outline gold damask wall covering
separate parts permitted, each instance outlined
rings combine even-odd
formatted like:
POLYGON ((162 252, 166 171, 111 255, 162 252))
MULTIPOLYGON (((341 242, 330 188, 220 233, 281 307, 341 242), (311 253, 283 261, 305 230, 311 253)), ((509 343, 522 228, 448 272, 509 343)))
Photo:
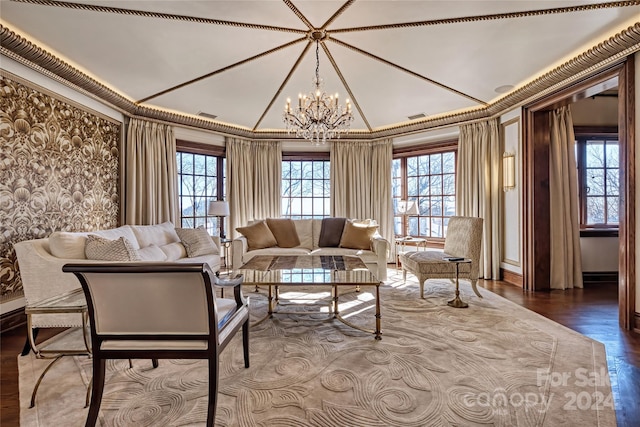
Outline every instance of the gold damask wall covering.
POLYGON ((120 208, 120 163, 121 123, 75 105, 4 71, 0 75, 0 267, 1 301, 7 301, 23 295, 13 244, 19 241, 46 237, 54 231, 87 231, 118 227, 120 208))

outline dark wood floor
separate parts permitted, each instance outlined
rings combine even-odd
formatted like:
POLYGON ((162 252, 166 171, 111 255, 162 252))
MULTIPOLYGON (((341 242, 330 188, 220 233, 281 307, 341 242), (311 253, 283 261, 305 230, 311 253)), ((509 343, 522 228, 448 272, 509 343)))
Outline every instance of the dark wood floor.
MULTIPOLYGON (((560 291, 523 293, 521 289, 503 282, 493 281, 485 281, 481 286, 514 302, 605 344, 618 423, 618 427, 637 426, 640 419, 640 408, 637 404, 637 398, 640 394, 640 335, 621 330, 618 326, 617 284, 588 285, 583 289, 560 291)), ((5 427, 19 426, 19 409, 17 355, 21 350, 24 343, 26 328, 22 327, 1 333, 0 342, 1 366, 0 378, 1 382, 0 392, 1 410, 0 426, 5 427)), ((44 331, 38 339, 45 339, 53 335, 52 331, 44 331)))

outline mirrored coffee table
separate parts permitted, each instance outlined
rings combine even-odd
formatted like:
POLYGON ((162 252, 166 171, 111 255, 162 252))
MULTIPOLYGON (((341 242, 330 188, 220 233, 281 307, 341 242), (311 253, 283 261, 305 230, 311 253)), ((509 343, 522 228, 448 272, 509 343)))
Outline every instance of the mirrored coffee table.
POLYGON ((376 340, 381 340, 381 321, 379 287, 381 283, 371 272, 360 258, 356 256, 260 256, 254 257, 240 268, 237 272, 244 275, 243 284, 253 286, 268 286, 268 310, 265 318, 255 324, 258 324, 277 313, 289 314, 293 313, 277 310, 279 302, 279 288, 284 287, 331 287, 333 304, 329 309, 330 316, 355 329, 374 334, 376 340), (346 320, 339 314, 339 287, 356 286, 357 291, 362 286, 375 286, 375 330, 365 329, 346 320))

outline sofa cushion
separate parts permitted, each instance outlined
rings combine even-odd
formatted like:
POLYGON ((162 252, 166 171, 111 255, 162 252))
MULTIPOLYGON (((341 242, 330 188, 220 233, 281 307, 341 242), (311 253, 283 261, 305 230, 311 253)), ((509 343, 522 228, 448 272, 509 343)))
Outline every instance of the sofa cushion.
POLYGON ((158 262, 167 261, 167 256, 159 247, 154 244, 150 244, 149 246, 143 247, 137 251, 141 261, 158 262))
POLYGON ((277 242, 277 246, 283 248, 292 248, 300 245, 300 241, 298 237, 296 228, 292 219, 276 219, 268 218, 266 221, 267 225, 277 242))
POLYGON ((132 229, 129 225, 125 225, 120 227, 112 229, 102 230, 96 231, 89 233, 111 240, 115 240, 121 237, 125 237, 129 242, 133 248, 137 250, 140 246, 134 233, 132 229))
POLYGON ((320 247, 338 247, 340 243, 344 228, 346 220, 346 218, 322 218, 322 225, 318 245, 320 247))
POLYGON ((377 231, 379 225, 370 225, 366 222, 363 222, 350 220, 345 223, 345 227, 342 236, 339 247, 344 248, 359 249, 370 250, 371 246, 371 240, 377 231))
POLYGON ((160 248, 166 256, 167 261, 175 261, 182 258, 187 258, 187 254, 186 249, 181 242, 175 242, 160 246, 160 248))
POLYGON ((178 228, 175 230, 186 250, 188 257, 192 258, 204 255, 219 254, 219 248, 216 246, 208 232, 203 228, 188 229, 178 228))
POLYGON ((237 231, 246 237, 249 251, 259 249, 277 246, 277 241, 267 225, 265 221, 260 221, 251 225, 236 228, 237 231))
POLYGON ((66 259, 86 259, 85 252, 85 246, 88 233, 59 232, 58 231, 53 233, 49 237, 49 246, 51 254, 56 257, 66 259))
POLYGON ((181 241, 175 230, 175 226, 170 222, 168 221, 161 224, 151 225, 132 225, 130 226, 137 240, 140 247, 144 248, 151 245, 155 245, 159 247, 168 244, 181 241))
POLYGON ((86 238, 85 253, 86 258, 90 260, 119 261, 139 261, 141 260, 137 250, 133 248, 133 246, 127 238, 121 236, 115 240, 110 240, 90 233, 86 238))
POLYGON ((293 221, 295 226, 298 237, 300 241, 299 247, 309 249, 309 250, 313 248, 313 230, 312 226, 313 220, 309 219, 301 219, 293 221))

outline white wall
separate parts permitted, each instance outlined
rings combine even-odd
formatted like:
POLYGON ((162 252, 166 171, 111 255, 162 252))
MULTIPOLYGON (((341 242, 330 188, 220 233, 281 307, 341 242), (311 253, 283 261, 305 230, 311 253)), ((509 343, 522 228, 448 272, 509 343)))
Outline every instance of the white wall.
POLYGON ((580 240, 582 267, 583 272, 613 272, 618 271, 618 264, 619 242, 618 237, 581 237, 580 240))
POLYGON ((519 108, 503 114, 500 118, 503 138, 503 152, 515 153, 516 174, 515 179, 515 189, 504 192, 503 203, 503 251, 501 259, 501 268, 517 273, 522 275, 522 230, 523 226, 521 206, 522 196, 522 164, 521 109, 519 108))

